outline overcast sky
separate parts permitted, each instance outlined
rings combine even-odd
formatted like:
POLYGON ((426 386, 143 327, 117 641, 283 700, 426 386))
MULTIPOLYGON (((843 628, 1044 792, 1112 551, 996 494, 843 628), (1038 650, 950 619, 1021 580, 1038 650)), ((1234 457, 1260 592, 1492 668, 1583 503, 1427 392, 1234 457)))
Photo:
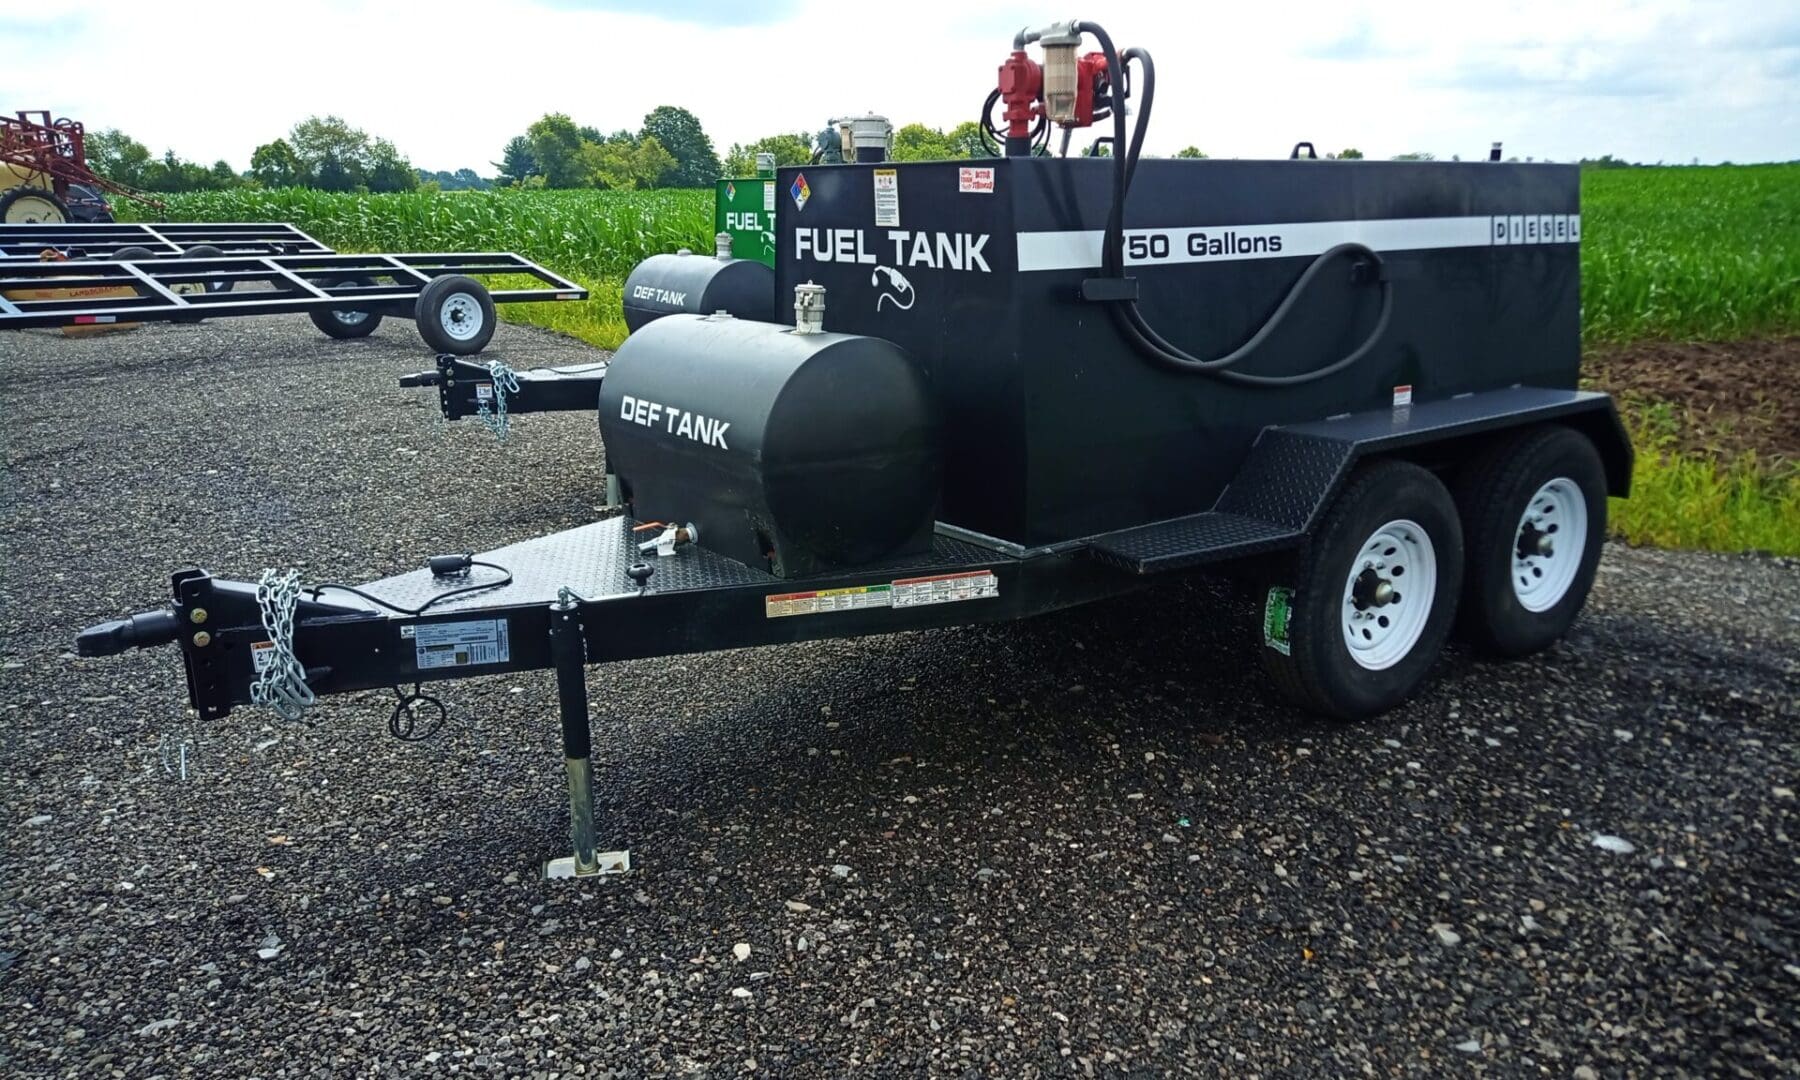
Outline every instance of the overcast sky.
POLYGON ((1019 26, 1077 14, 1102 21, 1122 48, 1136 43, 1153 51, 1160 85, 1147 151, 1166 154, 1193 143, 1214 156, 1281 157, 1296 140, 1313 140, 1322 152, 1354 145, 1373 157, 1417 150, 1479 158, 1496 138, 1513 154, 1564 160, 1607 153, 1641 161, 1756 161, 1800 159, 1800 4, 1790 0, 1565 0, 1479 5, 1405 0, 1235 3, 1106 1, 1084 12, 1056 3, 914 0, 893 4, 816 0, 434 0, 430 2, 209 0, 0 0, 0 108, 47 108, 97 128, 118 127, 159 152, 246 169, 251 151, 310 113, 333 113, 393 142, 421 168, 492 171, 504 142, 548 110, 607 131, 638 126, 647 110, 665 102, 693 110, 720 150, 778 131, 815 131, 831 116, 866 110, 946 128, 975 115, 1019 26))

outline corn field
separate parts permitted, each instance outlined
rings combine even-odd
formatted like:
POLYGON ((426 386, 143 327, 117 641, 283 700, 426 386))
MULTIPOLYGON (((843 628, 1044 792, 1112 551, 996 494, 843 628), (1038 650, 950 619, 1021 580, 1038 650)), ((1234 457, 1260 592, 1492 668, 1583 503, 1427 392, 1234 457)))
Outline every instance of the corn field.
POLYGON ((1800 164, 1593 170, 1583 174, 1583 329, 1590 340, 1625 341, 1646 338, 1723 340, 1800 331, 1800 164))
POLYGON ((359 194, 330 193, 301 189, 238 190, 169 195, 169 219, 187 221, 288 221, 339 251, 513 251, 563 274, 588 279, 622 278, 644 256, 685 246, 701 252, 712 248, 712 193, 698 190, 615 192, 598 190, 359 194))
MULTIPOLYGON (((1800 330, 1800 164, 1591 170, 1583 176, 1583 304, 1585 336, 1594 341, 1625 341, 1645 337, 1727 339, 1800 330)), ((711 248, 712 194, 701 190, 468 192, 361 195, 286 189, 198 193, 169 196, 171 219, 198 221, 289 221, 342 251, 514 251, 591 287, 596 297, 578 313, 569 304, 509 309, 507 315, 526 321, 543 321, 608 347, 624 336, 618 317, 620 282, 644 256, 686 246, 702 252, 711 248)))

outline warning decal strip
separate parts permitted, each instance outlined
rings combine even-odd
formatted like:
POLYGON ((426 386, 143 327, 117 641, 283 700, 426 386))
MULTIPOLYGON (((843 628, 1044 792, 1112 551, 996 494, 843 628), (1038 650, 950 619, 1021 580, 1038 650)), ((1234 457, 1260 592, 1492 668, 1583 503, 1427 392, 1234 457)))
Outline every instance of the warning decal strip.
MULTIPOLYGON (((1318 255, 1342 243, 1361 243, 1376 251, 1392 251, 1520 245, 1580 243, 1580 214, 1523 214, 1263 224, 1240 224, 1125 230, 1125 263, 1132 266, 1193 263, 1318 255)), ((1103 230, 1021 232, 1017 235, 1018 267, 1023 272, 1098 268, 1101 264, 1103 230)))
POLYGON ((764 598, 766 618, 863 610, 874 608, 905 608, 995 597, 999 594, 997 578, 990 569, 896 580, 892 582, 832 589, 769 595, 764 598))

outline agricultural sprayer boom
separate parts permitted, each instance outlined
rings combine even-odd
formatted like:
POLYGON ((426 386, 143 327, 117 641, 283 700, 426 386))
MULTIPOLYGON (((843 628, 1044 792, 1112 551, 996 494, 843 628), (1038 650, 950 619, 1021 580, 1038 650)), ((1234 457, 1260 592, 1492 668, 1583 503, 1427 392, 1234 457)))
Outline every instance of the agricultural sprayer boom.
POLYGON ((20 111, 13 116, 0 116, 0 162, 23 187, 41 190, 56 197, 60 201, 66 199, 70 183, 88 185, 159 210, 166 209, 165 204, 97 174, 89 166, 86 159, 84 126, 79 122, 65 117, 52 120, 49 111, 20 111))

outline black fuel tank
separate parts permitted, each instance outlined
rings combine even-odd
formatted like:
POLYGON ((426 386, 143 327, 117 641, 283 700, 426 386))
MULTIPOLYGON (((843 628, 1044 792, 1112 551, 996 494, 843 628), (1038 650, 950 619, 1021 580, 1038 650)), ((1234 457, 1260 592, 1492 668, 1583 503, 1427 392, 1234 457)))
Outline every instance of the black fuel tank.
POLYGON ((755 260, 703 256, 687 252, 655 255, 638 264, 627 278, 623 292, 624 320, 632 333, 654 320, 673 313, 713 314, 722 310, 742 319, 772 321, 774 304, 774 274, 770 268, 755 260))
POLYGON ((618 475, 634 516, 642 520, 697 524, 700 545, 783 577, 801 576, 929 548, 941 476, 940 421, 923 373, 902 348, 884 339, 835 333, 799 334, 781 325, 720 316, 670 315, 632 334, 614 356, 601 392, 599 418, 610 470, 618 475))

